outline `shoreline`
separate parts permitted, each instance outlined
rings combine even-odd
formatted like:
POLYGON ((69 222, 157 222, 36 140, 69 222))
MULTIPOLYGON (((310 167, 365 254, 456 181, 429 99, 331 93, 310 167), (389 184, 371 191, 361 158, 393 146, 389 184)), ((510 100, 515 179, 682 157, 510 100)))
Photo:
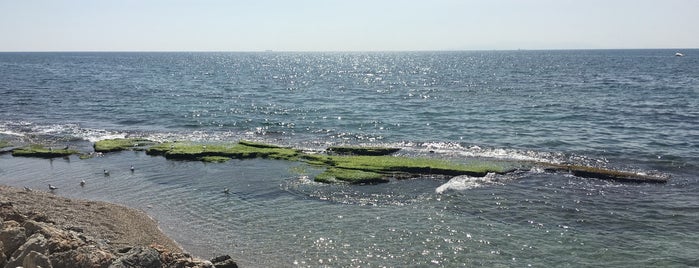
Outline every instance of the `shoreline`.
MULTIPOLYGON (((143 251, 159 252, 160 259, 181 262, 187 262, 198 265, 197 267, 210 267, 212 262, 199 259, 190 255, 175 241, 164 234, 155 220, 143 211, 116 204, 106 202, 67 198, 56 195, 52 193, 36 190, 20 189, 0 184, 0 204, 2 209, 0 215, 0 238, 8 238, 8 228, 21 226, 29 230, 28 225, 40 224, 52 230, 56 229, 60 231, 61 235, 47 235, 47 239, 54 237, 68 237, 72 234, 80 239, 72 244, 89 245, 90 250, 100 250, 111 253, 113 257, 109 260, 115 262, 135 249, 143 251)), ((5 244, 0 253, 5 253, 6 257, 0 260, 0 265, 6 261, 10 262, 23 255, 16 252, 22 250, 21 246, 14 252, 8 252, 9 246, 5 244)), ((25 237, 30 244, 29 238, 34 236, 27 231, 25 237)), ((47 250, 50 255, 56 251, 47 250)), ((218 265, 215 267, 234 267, 218 265)), ((48 258, 52 263, 54 259, 48 258)))

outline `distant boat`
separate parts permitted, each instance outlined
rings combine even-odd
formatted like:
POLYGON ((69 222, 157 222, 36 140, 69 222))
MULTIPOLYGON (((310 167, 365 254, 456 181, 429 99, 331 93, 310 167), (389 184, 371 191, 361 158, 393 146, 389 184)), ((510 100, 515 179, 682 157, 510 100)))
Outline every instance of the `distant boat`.
POLYGON ((678 52, 674 54, 676 55, 674 56, 681 57, 685 55, 679 52, 678 52))

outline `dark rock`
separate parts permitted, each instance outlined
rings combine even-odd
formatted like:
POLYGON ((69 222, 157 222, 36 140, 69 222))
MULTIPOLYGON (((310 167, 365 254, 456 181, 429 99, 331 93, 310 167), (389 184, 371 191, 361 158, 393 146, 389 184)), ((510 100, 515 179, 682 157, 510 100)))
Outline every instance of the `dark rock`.
POLYGON ((119 250, 118 248, 117 253, 124 254, 131 250, 134 247, 125 247, 120 249, 119 250))
POLYGON ((6 221, 10 220, 18 222, 24 222, 27 218, 25 215, 21 214, 15 210, 11 202, 4 202, 0 207, 0 218, 1 218, 6 221))
POLYGON ((23 258, 21 267, 26 268, 53 268, 49 259, 47 256, 41 253, 35 251, 31 251, 23 258))
POLYGON ((109 251, 93 246, 86 246, 73 250, 51 254, 50 258, 53 268, 107 268, 114 261, 115 257, 109 251))
POLYGON ((163 267, 162 263, 160 259, 160 253, 153 248, 149 247, 135 247, 130 250, 122 256, 115 260, 108 268, 137 268, 135 267, 144 268, 159 268, 163 267))
POLYGON ((371 147, 349 146, 332 146, 328 148, 327 147, 326 151, 339 155, 353 155, 376 156, 380 156, 389 155, 399 151, 401 148, 377 147, 371 147))
POLYGON ((28 215, 27 214, 28 219, 39 222, 56 223, 50 220, 49 220, 47 215, 42 213, 27 213, 28 215))
POLYGON ((19 226, 19 223, 12 221, 4 221, 3 228, 0 232, 0 242, 3 246, 2 248, 4 256, 11 256, 20 246, 24 244, 27 239, 24 228, 19 226))
POLYGON ((79 233, 83 233, 84 232, 84 228, 76 226, 71 226, 66 228, 67 230, 72 231, 79 233))
POLYGON ((46 254, 48 254, 47 246, 48 242, 46 238, 42 235, 37 233, 33 235, 13 253, 9 261, 6 265, 6 267, 33 267, 30 265, 45 267, 52 267, 48 261, 46 254))
POLYGON ((224 255, 212 259, 211 262, 216 268, 238 268, 237 263, 228 255, 224 255))

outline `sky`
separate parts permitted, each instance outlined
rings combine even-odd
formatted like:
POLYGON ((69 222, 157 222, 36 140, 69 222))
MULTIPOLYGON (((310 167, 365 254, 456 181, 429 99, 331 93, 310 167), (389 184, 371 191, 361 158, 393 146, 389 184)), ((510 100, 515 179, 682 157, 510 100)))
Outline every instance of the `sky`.
POLYGON ((0 51, 312 51, 389 51, 468 50, 558 49, 686 48, 699 48, 699 0, 422 0, 119 0, 0 0, 0 51))

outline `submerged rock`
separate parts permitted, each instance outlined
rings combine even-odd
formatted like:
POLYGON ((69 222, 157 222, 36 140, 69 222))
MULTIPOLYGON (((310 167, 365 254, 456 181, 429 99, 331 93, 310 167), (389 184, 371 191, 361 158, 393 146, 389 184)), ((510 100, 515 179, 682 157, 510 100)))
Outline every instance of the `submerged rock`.
POLYGON ((144 150, 144 146, 155 144, 155 142, 146 139, 132 138, 119 138, 115 139, 110 139, 102 140, 95 142, 93 147, 96 152, 111 152, 127 150, 144 150))
POLYGON ((376 156, 389 155, 398 152, 401 148, 379 147, 372 147, 350 146, 332 146, 326 149, 329 153, 340 155, 355 155, 376 156))
POLYGON ((68 156, 79 153, 78 151, 70 149, 55 149, 51 147, 46 148, 45 146, 41 145, 35 145, 37 144, 15 149, 12 150, 12 156, 30 157, 51 158, 68 156))

